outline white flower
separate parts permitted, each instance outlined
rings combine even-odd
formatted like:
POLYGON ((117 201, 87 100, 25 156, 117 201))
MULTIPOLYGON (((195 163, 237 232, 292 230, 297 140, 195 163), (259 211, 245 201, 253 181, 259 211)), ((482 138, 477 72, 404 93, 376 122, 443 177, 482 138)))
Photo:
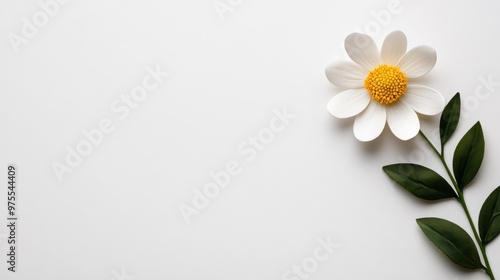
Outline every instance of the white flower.
POLYGON ((349 56, 355 63, 346 61, 334 63, 326 68, 326 75, 330 82, 335 85, 348 89, 333 97, 328 104, 327 109, 334 117, 345 118, 356 116, 353 129, 355 137, 361 141, 370 141, 378 137, 384 129, 386 121, 395 136, 402 140, 408 140, 417 135, 420 129, 420 123, 416 113, 427 115, 434 115, 440 113, 446 104, 443 97, 438 91, 426 86, 414 84, 413 79, 423 76, 434 67, 437 57, 434 49, 427 46, 415 47, 407 52, 407 40, 405 34, 400 31, 393 31, 385 39, 380 52, 372 38, 365 34, 355 33, 349 35, 345 40, 345 47, 349 56))

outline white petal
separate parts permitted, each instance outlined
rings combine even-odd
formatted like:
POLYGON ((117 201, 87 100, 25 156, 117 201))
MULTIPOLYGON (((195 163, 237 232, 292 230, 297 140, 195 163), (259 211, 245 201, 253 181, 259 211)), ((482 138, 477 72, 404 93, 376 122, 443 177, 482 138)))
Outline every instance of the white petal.
POLYGON ((419 113, 426 115, 435 115, 439 113, 444 109, 445 103, 445 99, 439 92, 432 88, 420 85, 408 85, 407 88, 406 93, 402 96, 400 101, 402 101, 409 105, 413 110, 419 113))
POLYGON ((397 102, 387 107, 387 122, 391 130, 395 136, 402 140, 408 140, 416 136, 420 129, 420 124, 417 115, 410 106, 403 102, 397 102))
POLYGON ((362 113, 357 116, 355 120, 353 129, 355 137, 359 140, 365 142, 370 141, 378 137, 384 129, 386 120, 386 107, 373 100, 372 99, 368 106, 362 113))
POLYGON ((364 89, 354 89, 342 92, 333 97, 330 101, 327 106, 328 111, 334 116, 338 118, 346 118, 351 117, 358 114, 364 110, 368 105, 371 99, 369 93, 364 89))
POLYGON ((383 63, 390 65, 396 65, 400 58, 406 53, 407 45, 407 39, 404 33, 400 31, 394 31, 387 35, 382 46, 381 51, 381 59, 383 63))
POLYGON ((329 65, 325 70, 326 75, 329 81, 333 84, 341 87, 348 88, 362 88, 364 85, 364 79, 367 77, 368 73, 355 63, 343 61, 344 62, 339 62, 329 65))
POLYGON ((365 68, 365 70, 370 71, 374 68, 380 64, 380 55, 377 47, 375 43, 371 37, 365 34, 357 33, 352 33, 346 37, 345 42, 345 48, 350 58, 355 62, 359 64, 365 68))
POLYGON ((406 75, 409 78, 416 78, 424 75, 430 71, 434 66, 436 62, 437 58, 436 52, 433 48, 426 46, 420 46, 412 49, 405 54, 400 60, 397 64, 400 68, 406 75))

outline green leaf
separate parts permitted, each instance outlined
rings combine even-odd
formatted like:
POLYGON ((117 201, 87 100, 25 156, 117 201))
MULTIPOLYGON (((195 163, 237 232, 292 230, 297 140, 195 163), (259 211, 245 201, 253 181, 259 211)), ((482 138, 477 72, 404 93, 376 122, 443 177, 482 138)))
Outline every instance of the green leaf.
POLYGON ((484 155, 484 139, 481 125, 478 121, 465 135, 460 141, 455 150, 453 160, 453 167, 454 173, 459 189, 462 190, 473 180, 480 168, 484 155))
POLYGON ((461 105, 460 93, 457 93, 449 102, 445 107, 441 115, 440 122, 440 131, 441 145, 443 146, 450 139, 456 128, 459 122, 460 115, 461 105))
POLYGON ((497 187, 488 197, 484 203, 481 209, 479 217, 479 231, 481 239, 485 245, 490 242, 500 234, 500 187, 497 187))
POLYGON ((417 220, 418 225, 431 242, 444 254, 453 262, 462 267, 469 269, 479 269, 483 268, 477 249, 472 239, 467 232, 457 225, 449 221, 438 218, 421 218, 417 220))
POLYGON ((415 164, 394 164, 392 165, 384 166, 383 169, 388 176, 402 187, 417 197, 428 200, 436 200, 456 197, 456 194, 452 188, 446 180, 434 171, 426 167, 415 164))

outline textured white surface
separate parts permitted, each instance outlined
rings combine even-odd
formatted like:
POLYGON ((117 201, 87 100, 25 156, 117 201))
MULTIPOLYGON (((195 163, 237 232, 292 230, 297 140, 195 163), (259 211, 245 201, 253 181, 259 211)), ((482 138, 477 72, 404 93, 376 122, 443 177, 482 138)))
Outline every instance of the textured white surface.
MULTIPOLYGON (((425 44, 437 49, 438 63, 422 82, 442 92, 447 101, 459 90, 465 103, 462 121, 447 150, 450 159, 454 143, 479 119, 485 132, 487 154, 477 179, 466 193, 473 217, 477 217, 482 201, 500 182, 499 113, 500 85, 480 86, 489 80, 500 82, 500 4, 496 1, 297 1, 219 1, 232 7, 219 17, 212 0, 154 1, 145 0, 75 1, 59 6, 59 11, 15 52, 9 40, 10 31, 20 35, 23 25, 42 9, 38 1, 1 1, 0 6, 0 134, 1 169, 14 162, 19 167, 19 251, 18 274, 6 272, 6 226, 0 227, 0 279, 126 279, 181 279, 185 280, 300 279, 285 273, 295 265, 312 264, 315 250, 329 236, 338 247, 320 252, 329 256, 306 275, 312 280, 331 279, 487 279, 481 272, 464 273, 441 256, 418 229, 414 218, 429 216, 444 217, 469 228, 457 202, 449 201, 436 204, 422 203, 391 183, 380 168, 387 163, 414 161, 443 171, 435 158, 419 139, 401 143, 387 129, 375 142, 361 143, 352 136, 353 119, 335 120, 325 109, 330 98, 340 91, 329 83, 323 71, 330 62, 347 58, 342 47, 344 38, 353 31, 369 31, 379 46, 387 33, 398 29, 406 32, 409 48, 425 44), (74 148, 85 139, 81 130, 91 131, 107 120, 114 127, 71 173, 65 173, 60 183, 51 166, 53 162, 65 163, 66 147, 74 148), (212 180, 210 173, 228 169, 235 171, 227 186, 187 225, 178 209, 181 204, 191 205, 195 189, 200 190, 212 180), (127 95, 157 66, 170 74, 127 115, 120 95, 127 95), (275 115, 284 108, 295 117, 283 124, 275 115), (252 138, 259 135, 268 141, 252 148, 252 138)), ((494 271, 500 276, 500 240, 488 248, 494 271)), ((438 117, 421 119, 422 129, 430 135, 437 126, 438 117)), ((6 190, 0 190, 1 224, 5 221, 6 190)))

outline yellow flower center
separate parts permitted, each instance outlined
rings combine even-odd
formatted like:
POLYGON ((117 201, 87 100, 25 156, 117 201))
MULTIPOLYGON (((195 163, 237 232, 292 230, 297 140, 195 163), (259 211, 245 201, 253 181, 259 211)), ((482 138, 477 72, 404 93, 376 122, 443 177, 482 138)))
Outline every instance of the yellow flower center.
POLYGON ((373 69, 368 75, 364 82, 365 87, 373 99, 384 105, 391 104, 397 101, 406 91, 408 79, 402 71, 397 67, 384 64, 373 69))

